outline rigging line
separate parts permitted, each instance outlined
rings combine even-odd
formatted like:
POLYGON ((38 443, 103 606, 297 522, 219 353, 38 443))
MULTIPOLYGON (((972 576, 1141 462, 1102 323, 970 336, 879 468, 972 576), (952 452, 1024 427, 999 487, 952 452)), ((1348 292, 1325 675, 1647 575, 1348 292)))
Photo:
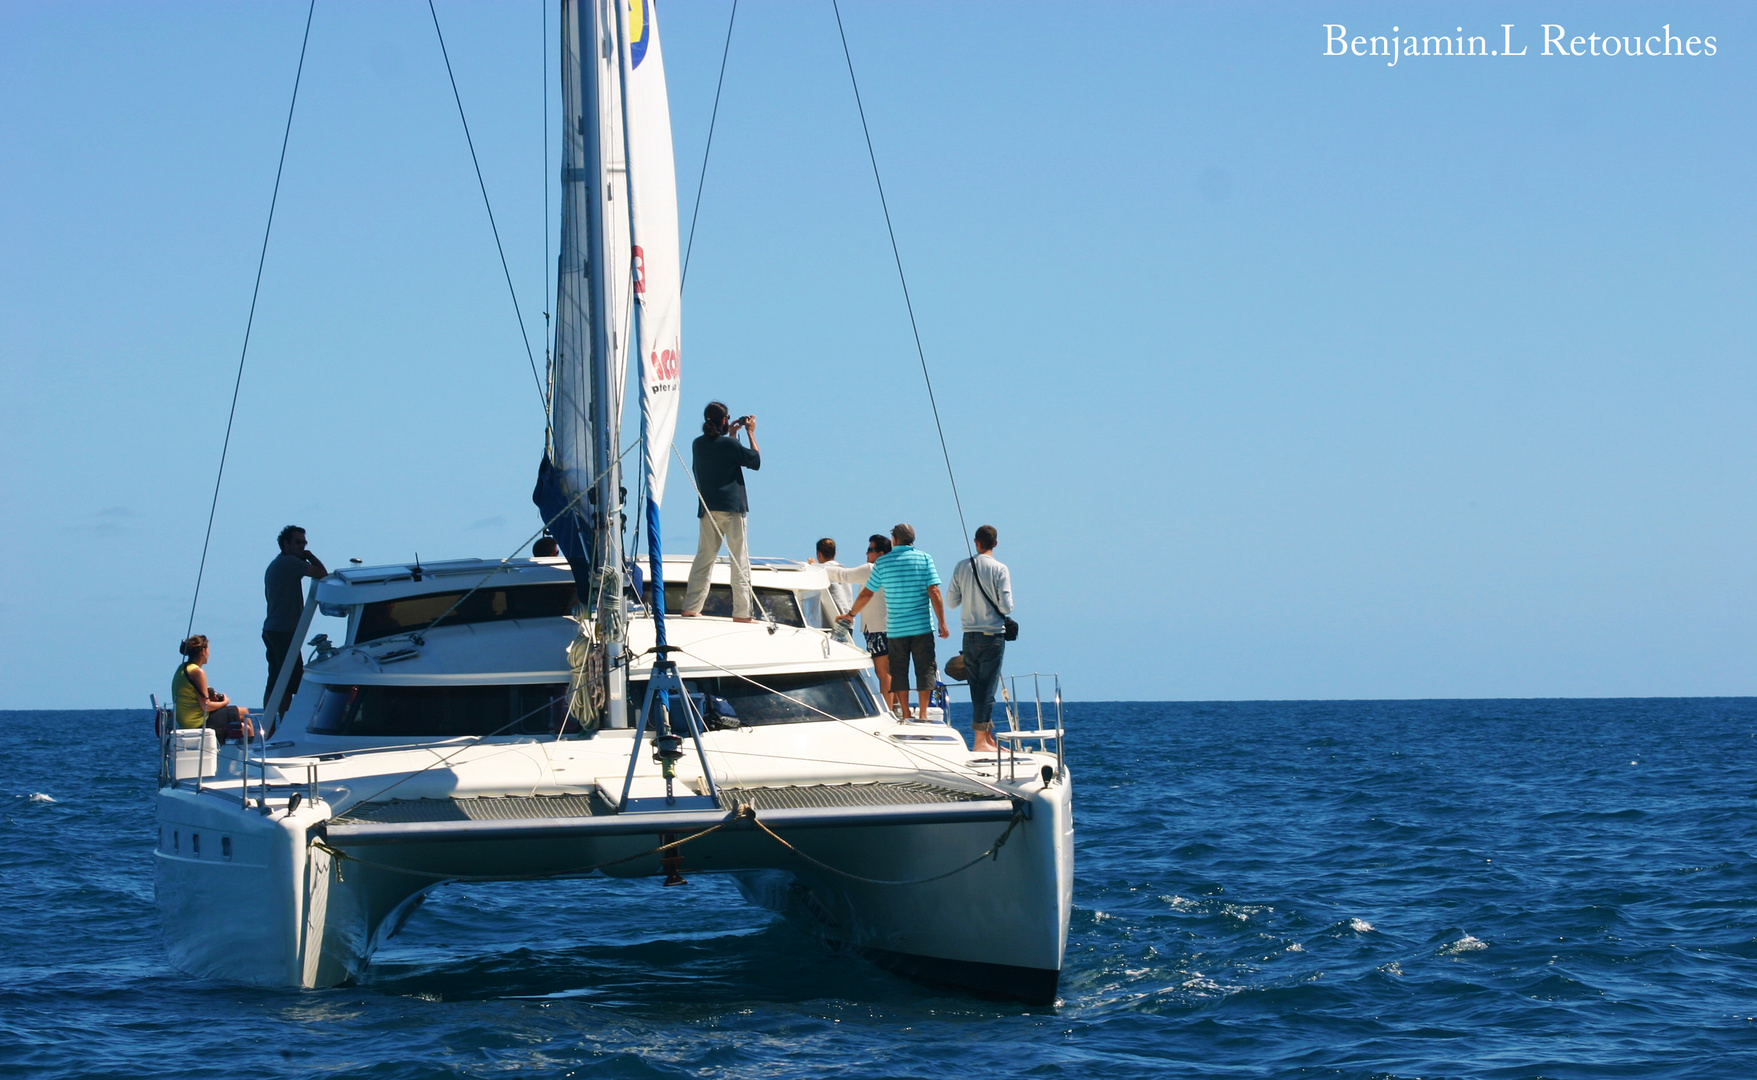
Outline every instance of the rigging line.
POLYGON ((971 540, 965 521, 957 486, 919 332, 893 227, 859 90, 837 0, 831 0, 869 155, 880 199, 921 366, 957 512, 966 547, 970 549, 971 540))
MULTIPOLYGON (((917 771, 937 772, 976 784, 1003 796, 1012 797, 1002 789, 979 779, 942 767, 936 760, 936 765, 921 765, 923 755, 904 744, 891 741, 873 732, 865 731, 864 724, 872 718, 862 718, 858 721, 837 716, 786 693, 768 686, 747 675, 721 666, 701 656, 680 647, 674 647, 672 651, 694 659, 706 667, 750 684, 810 711, 818 713, 827 719, 844 724, 851 730, 874 739, 899 754, 917 771)), ((865 762, 836 762, 840 764, 869 764, 865 762)), ((826 760, 819 757, 810 760, 826 760)))
MULTIPOLYGON (((482 745, 484 740, 504 734, 527 719, 553 706, 561 698, 551 698, 520 716, 513 718, 499 728, 483 735, 470 736, 471 741, 464 743, 443 757, 429 747, 417 747, 421 749, 428 749, 436 759, 419 769, 402 777, 389 785, 368 796, 356 800, 354 805, 373 802, 403 784, 440 766, 448 764, 466 751, 482 745)), ((487 757, 493 757, 511 753, 519 744, 512 745, 487 757)), ((563 720, 562 725, 565 729, 567 720, 563 720)))
POLYGON ((680 294, 686 280, 705 182, 705 178, 718 111, 738 4, 738 0, 733 0, 716 91, 698 184, 688 240, 679 283, 680 294))
POLYGON ((545 880, 588 876, 598 870, 677 849, 685 844, 715 832, 736 821, 747 819, 754 821, 754 810, 746 815, 747 806, 728 812, 726 819, 715 825, 643 852, 588 866, 549 872, 539 872, 500 877, 487 875, 450 875, 367 860, 319 839, 312 842, 314 846, 328 853, 337 861, 351 861, 363 866, 435 880, 467 882, 545 880))
POLYGON ((523 342, 541 404, 547 414, 549 404, 542 380, 538 375, 532 350, 500 238, 468 125, 433 2, 428 0, 431 14, 451 85, 479 184, 511 298, 520 327, 523 342))
POLYGON ((310 0, 291 100, 266 224, 238 368, 210 509, 186 633, 186 637, 191 635, 217 508, 217 504, 240 392, 242 379, 266 258, 290 134, 315 7, 315 0, 310 0))
POLYGON ((927 877, 903 880, 889 880, 864 877, 828 864, 806 853, 787 841, 752 813, 750 820, 757 828, 779 843, 786 850, 825 871, 865 884, 887 886, 904 886, 925 884, 948 878, 971 868, 984 860, 992 857, 998 860, 999 852, 1015 829, 1024 819, 1023 813, 1016 810, 1011 818, 1007 827, 988 849, 969 861, 951 870, 927 877))

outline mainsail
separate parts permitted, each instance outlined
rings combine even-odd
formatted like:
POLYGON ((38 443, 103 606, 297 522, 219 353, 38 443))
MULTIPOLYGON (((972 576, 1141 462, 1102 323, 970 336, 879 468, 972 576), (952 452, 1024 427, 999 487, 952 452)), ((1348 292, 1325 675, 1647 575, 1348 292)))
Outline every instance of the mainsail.
POLYGON ((625 570, 622 551, 621 420, 631 347, 639 361, 648 529, 657 580, 659 544, 657 509, 662 499, 668 453, 676 422, 680 367, 680 289, 675 184, 667 94, 653 0, 562 0, 561 69, 563 106, 562 207, 548 443, 534 498, 570 563, 580 598, 593 615, 587 650, 603 650, 601 663, 611 723, 618 723, 621 703, 614 660, 622 644, 625 570))
MULTIPOLYGON (((574 569, 582 601, 596 609, 599 597, 620 595, 621 556, 618 512, 622 500, 620 426, 630 346, 634 339, 637 280, 628 178, 621 15, 614 0, 561 0, 561 86, 563 103, 561 241, 557 272, 556 324, 551 364, 550 433, 536 499, 574 569)), ((667 119, 665 167, 670 169, 667 119)))

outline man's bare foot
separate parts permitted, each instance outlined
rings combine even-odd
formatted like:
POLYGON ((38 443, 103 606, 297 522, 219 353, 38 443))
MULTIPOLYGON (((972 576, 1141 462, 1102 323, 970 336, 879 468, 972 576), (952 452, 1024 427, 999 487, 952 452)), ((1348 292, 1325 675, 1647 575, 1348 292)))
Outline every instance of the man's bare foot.
POLYGON ((753 623, 757 621, 756 619, 749 617, 744 617, 742 618, 736 617, 732 620, 737 623, 753 623))
POLYGON ((683 611, 685 612, 681 612, 681 617, 686 618, 695 618, 700 616, 700 612, 683 611))

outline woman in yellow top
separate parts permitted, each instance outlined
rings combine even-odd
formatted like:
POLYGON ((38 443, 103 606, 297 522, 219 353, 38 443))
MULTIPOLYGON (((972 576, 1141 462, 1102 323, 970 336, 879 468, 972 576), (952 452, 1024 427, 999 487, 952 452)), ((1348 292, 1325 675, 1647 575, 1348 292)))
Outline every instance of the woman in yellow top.
POLYGON ((248 739, 253 733, 247 708, 232 705, 228 696, 209 687, 203 667, 209 660, 210 651, 208 638, 204 635, 192 635, 180 644, 179 650, 185 658, 174 675, 171 694, 177 727, 183 729, 215 728, 222 744, 230 738, 248 739))

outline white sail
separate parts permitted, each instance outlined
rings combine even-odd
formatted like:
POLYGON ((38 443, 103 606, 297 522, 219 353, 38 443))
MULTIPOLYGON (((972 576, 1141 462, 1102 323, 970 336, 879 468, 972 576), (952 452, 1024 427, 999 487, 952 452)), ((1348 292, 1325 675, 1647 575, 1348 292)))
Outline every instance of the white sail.
MULTIPOLYGON (((624 75, 618 57, 619 14, 615 0, 580 0, 580 7, 590 9, 589 18, 599 34, 601 43, 597 53, 597 80, 596 121, 599 133, 603 198, 596 208, 600 216, 606 333, 598 343, 605 361, 600 373, 607 396, 606 427, 600 445, 610 460, 599 469, 612 468, 620 476, 613 459, 622 451, 620 429, 633 335, 635 293, 631 227, 623 95, 624 75)), ((620 563, 620 537, 612 546, 620 563)), ((604 491, 612 493, 619 491, 604 481, 604 491)))
POLYGON ((627 45, 624 76, 634 235, 634 286, 640 309, 639 333, 646 462, 653 505, 662 503, 670 449, 678 414, 680 390, 681 275, 675 175, 668 99, 655 0, 628 0, 624 18, 627 45))
MULTIPOLYGON (((562 500, 574 499, 586 534, 582 561, 620 573, 620 531, 615 511, 620 501, 620 422, 634 315, 634 289, 623 119, 621 51, 617 46, 619 15, 613 0, 563 0, 561 25, 563 114, 561 248, 558 267, 552 382, 550 452, 562 500)), ((573 561, 565 529, 557 527, 557 536, 573 561)))

